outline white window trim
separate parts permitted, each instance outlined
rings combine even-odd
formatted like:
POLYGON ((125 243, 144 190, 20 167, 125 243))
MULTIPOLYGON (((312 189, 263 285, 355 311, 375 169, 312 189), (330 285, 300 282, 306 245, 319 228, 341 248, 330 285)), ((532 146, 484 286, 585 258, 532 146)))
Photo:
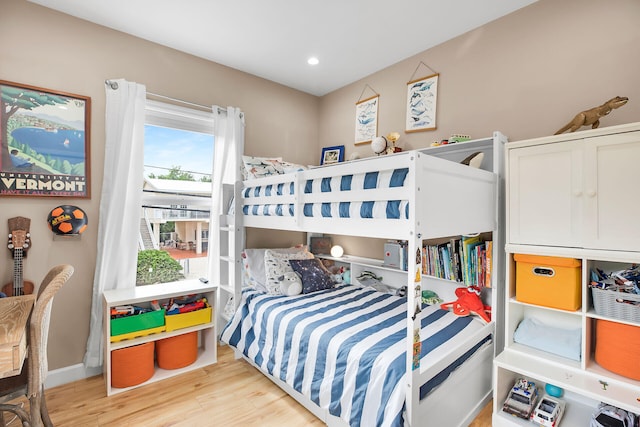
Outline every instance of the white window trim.
POLYGON ((201 111, 193 109, 157 101, 147 100, 145 108, 145 124, 164 127, 168 127, 214 135, 214 116, 212 112, 201 111))

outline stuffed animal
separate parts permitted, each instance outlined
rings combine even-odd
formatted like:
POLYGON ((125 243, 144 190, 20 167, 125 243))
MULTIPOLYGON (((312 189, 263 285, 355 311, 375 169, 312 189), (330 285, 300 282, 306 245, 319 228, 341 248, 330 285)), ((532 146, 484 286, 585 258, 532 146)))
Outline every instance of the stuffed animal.
POLYGON ((302 282, 300 276, 295 272, 285 272, 284 275, 279 277, 280 282, 280 290, 282 295, 291 296, 298 295, 302 293, 302 282))
POLYGON ((443 301, 434 291, 430 290, 423 290, 421 294, 423 304, 434 305, 443 303, 443 301))
POLYGON ((342 274, 342 280, 344 284, 350 285, 351 283, 351 271, 347 269, 342 274))
POLYGON ((490 306, 485 306, 480 299, 480 288, 476 286, 471 286, 467 287, 456 288, 455 293, 458 298, 456 301, 441 304, 441 308, 447 310, 452 307, 453 313, 459 316, 467 316, 470 314, 478 314, 485 322, 490 322, 490 306))

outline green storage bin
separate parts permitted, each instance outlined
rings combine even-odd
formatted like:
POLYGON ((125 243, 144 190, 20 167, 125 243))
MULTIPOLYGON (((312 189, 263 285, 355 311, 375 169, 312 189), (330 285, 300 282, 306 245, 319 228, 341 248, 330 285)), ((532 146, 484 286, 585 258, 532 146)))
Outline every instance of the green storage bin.
POLYGON ((164 326, 165 322, 165 309, 153 311, 136 315, 112 319, 110 320, 111 326, 111 336, 116 336, 142 330, 155 328, 164 326))

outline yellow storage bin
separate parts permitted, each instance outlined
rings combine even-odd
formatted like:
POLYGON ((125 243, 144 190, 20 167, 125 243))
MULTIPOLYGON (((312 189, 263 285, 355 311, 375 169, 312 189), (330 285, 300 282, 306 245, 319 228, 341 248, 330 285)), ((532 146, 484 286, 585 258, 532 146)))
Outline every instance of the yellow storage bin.
POLYGON ((581 306, 581 261, 577 259, 556 257, 513 254, 516 262, 516 300, 522 302, 571 311, 578 310, 581 306))
POLYGON ((114 343, 119 342, 130 339, 137 338, 150 335, 157 333, 164 332, 166 329, 165 325, 160 327, 141 330, 115 336, 110 336, 110 342, 114 343))
POLYGON ((212 307, 208 305, 208 307, 198 310, 186 313, 166 315, 165 320, 166 331, 171 331, 197 325, 210 323, 212 318, 212 307))

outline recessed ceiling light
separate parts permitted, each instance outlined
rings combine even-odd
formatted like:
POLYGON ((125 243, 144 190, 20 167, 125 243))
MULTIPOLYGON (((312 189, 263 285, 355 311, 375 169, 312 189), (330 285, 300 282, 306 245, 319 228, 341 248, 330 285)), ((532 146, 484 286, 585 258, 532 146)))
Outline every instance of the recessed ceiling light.
POLYGON ((308 62, 309 65, 318 65, 319 63, 319 59, 316 57, 310 57, 307 62, 308 62))

